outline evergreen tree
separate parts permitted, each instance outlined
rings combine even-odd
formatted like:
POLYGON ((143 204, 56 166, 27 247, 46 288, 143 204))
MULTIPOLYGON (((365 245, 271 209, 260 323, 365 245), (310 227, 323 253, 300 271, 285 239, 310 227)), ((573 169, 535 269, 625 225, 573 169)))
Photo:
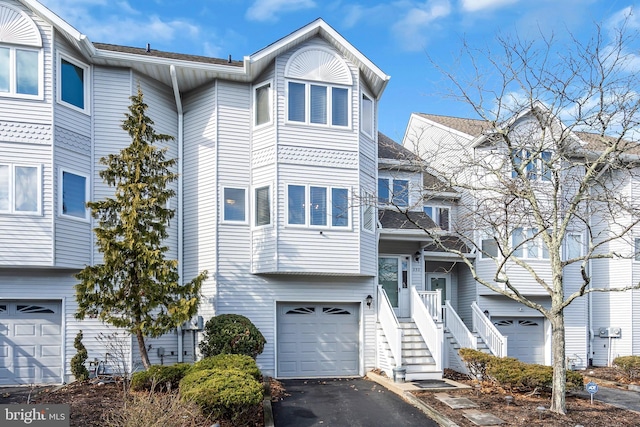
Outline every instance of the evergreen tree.
POLYGON ((147 105, 143 101, 142 90, 138 88, 137 95, 130 97, 132 101, 122 127, 130 135, 132 143, 117 154, 112 154, 100 160, 107 167, 98 174, 111 187, 115 187, 115 197, 88 203, 92 216, 99 222, 96 228, 97 246, 103 256, 103 263, 86 267, 75 276, 81 282, 75 286, 78 306, 75 318, 96 317, 104 322, 127 330, 136 336, 143 364, 147 369, 150 365, 144 337, 156 337, 173 329, 196 314, 202 282, 206 279, 207 271, 203 272, 187 283, 180 284, 176 261, 164 258, 169 248, 164 244, 169 223, 175 212, 167 207, 167 202, 176 192, 166 187, 178 177, 171 169, 176 163, 176 159, 166 159, 166 148, 160 148, 155 144, 170 141, 173 137, 155 132, 152 121, 146 114, 147 105))
POLYGON ((83 336, 82 330, 80 330, 76 336, 74 340, 74 347, 77 351, 76 355, 74 355, 71 361, 71 369, 72 373, 77 381, 83 381, 89 378, 89 372, 85 365, 85 363, 88 357, 88 353, 85 347, 82 342, 83 336))

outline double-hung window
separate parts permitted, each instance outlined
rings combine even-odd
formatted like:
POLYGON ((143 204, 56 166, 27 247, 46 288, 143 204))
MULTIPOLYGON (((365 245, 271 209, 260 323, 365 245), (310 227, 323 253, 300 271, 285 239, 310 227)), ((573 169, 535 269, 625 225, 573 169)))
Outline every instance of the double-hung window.
POLYGON ((344 87, 315 83, 311 83, 288 81, 288 113, 287 117, 288 121, 342 127, 347 127, 349 124, 349 89, 344 87))
MULTIPOLYGON (((573 259, 581 257, 583 255, 582 234, 580 233, 567 233, 565 240, 565 259, 573 259)), ((637 249, 640 249, 638 246, 639 243, 637 238, 635 243, 636 249, 635 259, 639 261, 637 249)))
POLYGON ((246 195, 246 189, 240 188, 225 187, 223 190, 223 221, 225 222, 246 223, 246 208, 247 204, 246 195))
POLYGON ((408 180, 381 178, 378 179, 378 202, 381 204, 386 204, 390 203, 399 207, 407 207, 409 204, 409 184, 408 180))
POLYGON ((255 226, 263 226, 271 224, 271 207, 270 186, 263 186, 255 189, 255 226))
POLYGON ((58 101, 63 104, 80 111, 89 113, 89 66, 80 62, 59 54, 58 65, 58 101))
POLYGON ((534 181, 538 180, 543 181, 551 181, 551 170, 549 166, 551 159, 551 152, 547 151, 543 151, 534 156, 535 155, 528 150, 524 149, 513 149, 514 166, 515 168, 512 172, 512 178, 516 178, 518 176, 518 172, 524 165, 524 169, 522 171, 528 180, 534 181))
POLYGON ((481 257, 487 259, 493 258, 497 258, 499 253, 498 248, 498 244, 495 238, 488 234, 484 234, 481 239, 481 257))
POLYGON ((60 214, 64 216, 86 220, 88 219, 88 212, 86 205, 88 198, 88 176, 61 169, 60 172, 60 214))
POLYGON ((266 124, 271 123, 272 119, 271 117, 272 113, 271 88, 271 82, 266 82, 255 87, 254 98, 255 122, 255 126, 265 125, 266 124))
POLYGON ((513 250, 513 255, 519 258, 540 259, 549 259, 549 254, 548 249, 544 242, 542 237, 539 233, 537 227, 525 228, 519 227, 513 229, 511 236, 511 242, 513 250))
POLYGON ((21 214, 40 214, 41 196, 40 167, 30 165, 0 164, 0 213, 21 214))
POLYGON ((445 231, 449 231, 450 227, 450 210, 448 207, 436 206, 424 206, 423 210, 434 222, 439 228, 445 231))
POLYGON ((349 195, 349 190, 345 188, 317 186, 293 185, 288 185, 288 206, 287 223, 290 225, 296 225, 318 227, 339 227, 337 228, 349 227, 350 218, 349 195))

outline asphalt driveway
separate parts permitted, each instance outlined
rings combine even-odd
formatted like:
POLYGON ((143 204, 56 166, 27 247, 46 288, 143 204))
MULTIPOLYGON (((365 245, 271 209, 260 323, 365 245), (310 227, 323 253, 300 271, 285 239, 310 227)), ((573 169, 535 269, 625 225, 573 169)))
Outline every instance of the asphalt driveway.
POLYGON ((390 426, 421 427, 437 427, 437 423, 429 418, 417 408, 406 402, 399 396, 373 381, 359 378, 347 379, 280 380, 287 394, 281 401, 272 403, 275 427, 301 427, 320 426, 324 427, 345 426, 353 427, 390 426))

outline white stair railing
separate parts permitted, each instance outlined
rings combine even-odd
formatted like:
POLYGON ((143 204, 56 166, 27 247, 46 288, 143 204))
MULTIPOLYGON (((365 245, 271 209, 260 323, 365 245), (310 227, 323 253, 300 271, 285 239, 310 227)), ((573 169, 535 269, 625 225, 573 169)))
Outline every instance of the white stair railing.
POLYGON ((478 347, 478 342, 477 338, 465 325, 451 305, 449 300, 446 300, 444 308, 445 326, 453 336, 461 348, 471 348, 477 351, 478 347))
POLYGON ((433 314, 426 307, 423 300, 417 290, 412 285, 410 299, 412 319, 430 351, 435 362, 435 366, 438 371, 443 370, 443 343, 444 335, 441 323, 436 324, 433 314))
POLYGON ((389 345, 397 367, 400 367, 402 363, 402 330, 386 293, 382 286, 378 285, 378 319, 389 345))
POLYGON ((427 309, 436 323, 442 321, 441 317, 442 313, 441 292, 438 290, 434 291, 417 291, 418 294, 424 305, 427 309))
POLYGON ((473 325, 474 331, 477 332, 484 341, 494 355, 500 357, 507 357, 507 337, 502 335, 480 308, 475 301, 471 304, 473 325))

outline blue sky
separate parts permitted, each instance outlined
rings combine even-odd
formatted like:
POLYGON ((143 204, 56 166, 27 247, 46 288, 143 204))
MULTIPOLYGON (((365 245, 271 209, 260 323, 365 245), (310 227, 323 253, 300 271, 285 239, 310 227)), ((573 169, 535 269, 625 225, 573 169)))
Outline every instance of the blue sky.
MULTIPOLYGON (((153 49, 226 58, 230 54, 235 60, 251 54, 320 16, 392 78, 381 100, 378 129, 400 142, 410 114, 416 112, 473 117, 469 107, 446 96, 447 82, 432 63, 453 70, 464 38, 472 46, 492 48, 497 36, 518 33, 521 37, 529 38, 552 32, 561 39, 568 39, 570 34, 582 38, 592 35, 596 23, 611 25, 632 8, 640 10, 633 2, 613 0, 408 0, 386 1, 367 0, 353 1, 327 0, 41 0, 41 2, 93 41, 140 47, 150 43, 153 49)), ((632 15, 631 26, 640 29, 640 20, 632 15)))

